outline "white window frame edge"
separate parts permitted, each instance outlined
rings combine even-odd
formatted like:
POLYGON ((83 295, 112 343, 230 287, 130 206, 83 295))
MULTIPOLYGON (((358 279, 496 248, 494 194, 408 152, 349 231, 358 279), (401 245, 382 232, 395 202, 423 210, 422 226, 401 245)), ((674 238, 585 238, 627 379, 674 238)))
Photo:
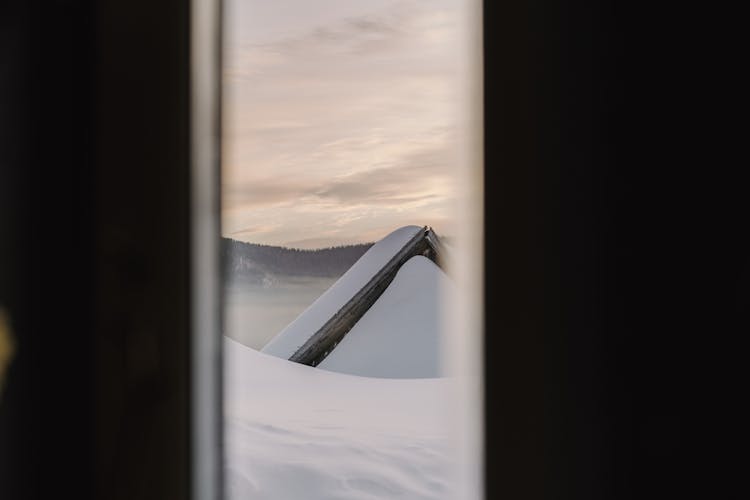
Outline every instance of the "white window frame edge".
POLYGON ((222 500, 223 490, 222 378, 221 307, 221 292, 219 251, 220 219, 220 108, 221 50, 221 0, 190 0, 190 164, 191 289, 190 432, 190 490, 192 500, 222 500))

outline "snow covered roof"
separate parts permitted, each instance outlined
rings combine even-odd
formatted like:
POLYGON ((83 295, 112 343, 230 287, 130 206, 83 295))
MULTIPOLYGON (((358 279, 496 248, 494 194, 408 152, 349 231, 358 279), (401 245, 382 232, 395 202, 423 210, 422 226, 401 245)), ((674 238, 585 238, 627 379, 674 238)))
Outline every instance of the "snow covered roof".
POLYGON ((421 256, 414 256, 401 267, 393 281, 379 298, 334 349, 317 367, 328 370, 371 377, 402 378, 419 378, 438 377, 442 373, 440 359, 441 309, 440 304, 444 294, 451 291, 452 284, 443 271, 430 260, 421 256))
POLYGON ((271 340, 261 351, 267 354, 288 359, 358 292, 389 262, 391 258, 423 229, 418 226, 406 226, 394 231, 371 247, 344 275, 291 323, 271 340))

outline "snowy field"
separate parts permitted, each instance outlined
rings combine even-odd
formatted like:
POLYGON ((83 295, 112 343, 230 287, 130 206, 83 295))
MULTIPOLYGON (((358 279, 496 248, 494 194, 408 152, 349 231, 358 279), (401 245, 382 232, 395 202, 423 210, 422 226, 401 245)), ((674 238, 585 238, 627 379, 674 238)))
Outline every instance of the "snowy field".
POLYGON ((250 499, 300 500, 445 499, 457 498, 450 490, 454 486, 452 458, 448 401, 451 379, 391 379, 362 377, 332 372, 295 363, 255 351, 225 337, 225 434, 227 498, 231 500, 250 499))
POLYGON ((403 264, 386 290, 318 367, 302 365, 286 359, 365 284, 421 229, 413 225, 395 231, 372 247, 342 277, 259 352, 225 336, 225 447, 227 498, 231 500, 260 499, 289 500, 459 499, 476 497, 466 492, 459 476, 475 460, 462 454, 456 445, 459 441, 458 405, 468 381, 441 376, 442 310, 446 297, 455 292, 453 282, 429 259, 416 255, 403 264))

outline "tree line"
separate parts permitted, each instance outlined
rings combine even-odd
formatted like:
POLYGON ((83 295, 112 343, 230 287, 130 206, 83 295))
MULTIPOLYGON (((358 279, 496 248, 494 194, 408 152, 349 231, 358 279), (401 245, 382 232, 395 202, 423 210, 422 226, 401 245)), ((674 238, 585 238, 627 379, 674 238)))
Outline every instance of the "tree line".
POLYGON ((336 277, 342 275, 374 244, 370 243, 330 247, 311 250, 290 248, 258 244, 239 241, 228 238, 222 238, 221 245, 221 255, 226 279, 230 279, 242 277, 254 279, 260 279, 268 275, 285 275, 319 277, 336 277))

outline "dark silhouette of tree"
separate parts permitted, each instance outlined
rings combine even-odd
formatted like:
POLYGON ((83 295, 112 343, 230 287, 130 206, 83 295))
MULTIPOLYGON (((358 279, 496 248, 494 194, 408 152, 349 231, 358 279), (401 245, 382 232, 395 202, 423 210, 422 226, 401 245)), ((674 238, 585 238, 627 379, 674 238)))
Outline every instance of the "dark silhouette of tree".
POLYGON ((309 250, 248 243, 222 237, 221 246, 221 254, 224 270, 225 279, 230 280, 242 279, 257 282, 270 277, 281 276, 337 277, 346 272, 374 243, 340 246, 309 250))

